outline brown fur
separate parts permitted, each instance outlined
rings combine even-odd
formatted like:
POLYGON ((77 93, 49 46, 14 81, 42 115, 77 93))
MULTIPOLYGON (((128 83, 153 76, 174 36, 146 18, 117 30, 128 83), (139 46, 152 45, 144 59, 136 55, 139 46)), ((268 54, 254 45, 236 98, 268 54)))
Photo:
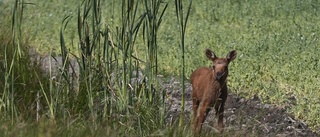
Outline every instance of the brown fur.
POLYGON ((228 65, 231 61, 235 59, 236 55, 236 51, 234 50, 228 53, 227 58, 219 58, 210 50, 206 48, 206 55, 213 63, 213 68, 206 67, 202 67, 198 68, 192 73, 191 78, 192 90, 193 114, 194 116, 192 122, 195 133, 200 133, 202 126, 202 124, 205 120, 207 115, 213 106, 214 106, 216 112, 216 116, 218 116, 218 128, 219 132, 223 132, 224 125, 223 123, 223 119, 224 105, 228 94, 227 87, 228 65))

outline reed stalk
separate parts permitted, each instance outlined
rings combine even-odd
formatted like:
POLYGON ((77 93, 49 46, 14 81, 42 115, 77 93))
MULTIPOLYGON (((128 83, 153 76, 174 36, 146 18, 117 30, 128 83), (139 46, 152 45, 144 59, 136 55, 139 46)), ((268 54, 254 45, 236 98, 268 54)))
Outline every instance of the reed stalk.
POLYGON ((180 41, 179 45, 181 49, 181 70, 180 74, 181 80, 182 89, 181 106, 181 112, 180 116, 179 125, 181 127, 183 126, 185 103, 185 35, 186 31, 187 23, 191 8, 192 2, 192 0, 189 1, 189 4, 187 8, 187 12, 185 16, 183 10, 184 12, 183 2, 180 0, 175 0, 176 14, 180 30, 180 41))

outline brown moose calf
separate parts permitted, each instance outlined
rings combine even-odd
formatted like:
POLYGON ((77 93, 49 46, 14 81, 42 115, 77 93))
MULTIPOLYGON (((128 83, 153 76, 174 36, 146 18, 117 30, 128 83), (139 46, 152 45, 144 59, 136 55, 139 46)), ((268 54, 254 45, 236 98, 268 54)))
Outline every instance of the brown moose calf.
POLYGON ((205 53, 207 57, 213 62, 213 68, 206 67, 202 67, 198 68, 192 73, 191 77, 192 91, 193 113, 193 118, 192 122, 194 131, 195 133, 199 133, 201 131, 202 125, 212 107, 214 106, 216 113, 216 117, 218 117, 218 128, 217 128, 220 133, 223 132, 224 125, 223 122, 223 117, 224 107, 228 94, 227 87, 228 65, 231 61, 235 59, 237 54, 235 50, 232 51, 227 54, 226 58, 218 58, 211 50, 207 49, 205 53))

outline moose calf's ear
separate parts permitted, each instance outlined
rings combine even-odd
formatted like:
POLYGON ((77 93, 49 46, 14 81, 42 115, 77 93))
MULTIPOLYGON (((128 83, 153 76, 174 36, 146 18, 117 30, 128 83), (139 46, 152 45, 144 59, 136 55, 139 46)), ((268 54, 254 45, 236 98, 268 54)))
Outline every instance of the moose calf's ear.
POLYGON ((230 51, 227 55, 227 57, 226 57, 229 62, 230 62, 236 58, 236 54, 237 54, 236 50, 234 50, 230 51))
POLYGON ((215 54, 209 49, 206 49, 205 53, 208 59, 212 60, 213 61, 217 58, 215 54))

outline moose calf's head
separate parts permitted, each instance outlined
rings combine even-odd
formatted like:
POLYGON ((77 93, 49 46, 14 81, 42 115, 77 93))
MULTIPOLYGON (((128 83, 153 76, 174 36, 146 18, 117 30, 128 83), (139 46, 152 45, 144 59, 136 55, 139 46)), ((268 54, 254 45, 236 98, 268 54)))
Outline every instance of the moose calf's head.
POLYGON ((235 50, 230 51, 227 55, 226 58, 218 58, 210 49, 206 49, 206 54, 207 58, 213 61, 213 68, 215 73, 213 74, 216 76, 214 76, 216 80, 220 80, 222 78, 226 78, 228 74, 228 64, 233 60, 236 58, 236 54, 237 54, 235 50))

